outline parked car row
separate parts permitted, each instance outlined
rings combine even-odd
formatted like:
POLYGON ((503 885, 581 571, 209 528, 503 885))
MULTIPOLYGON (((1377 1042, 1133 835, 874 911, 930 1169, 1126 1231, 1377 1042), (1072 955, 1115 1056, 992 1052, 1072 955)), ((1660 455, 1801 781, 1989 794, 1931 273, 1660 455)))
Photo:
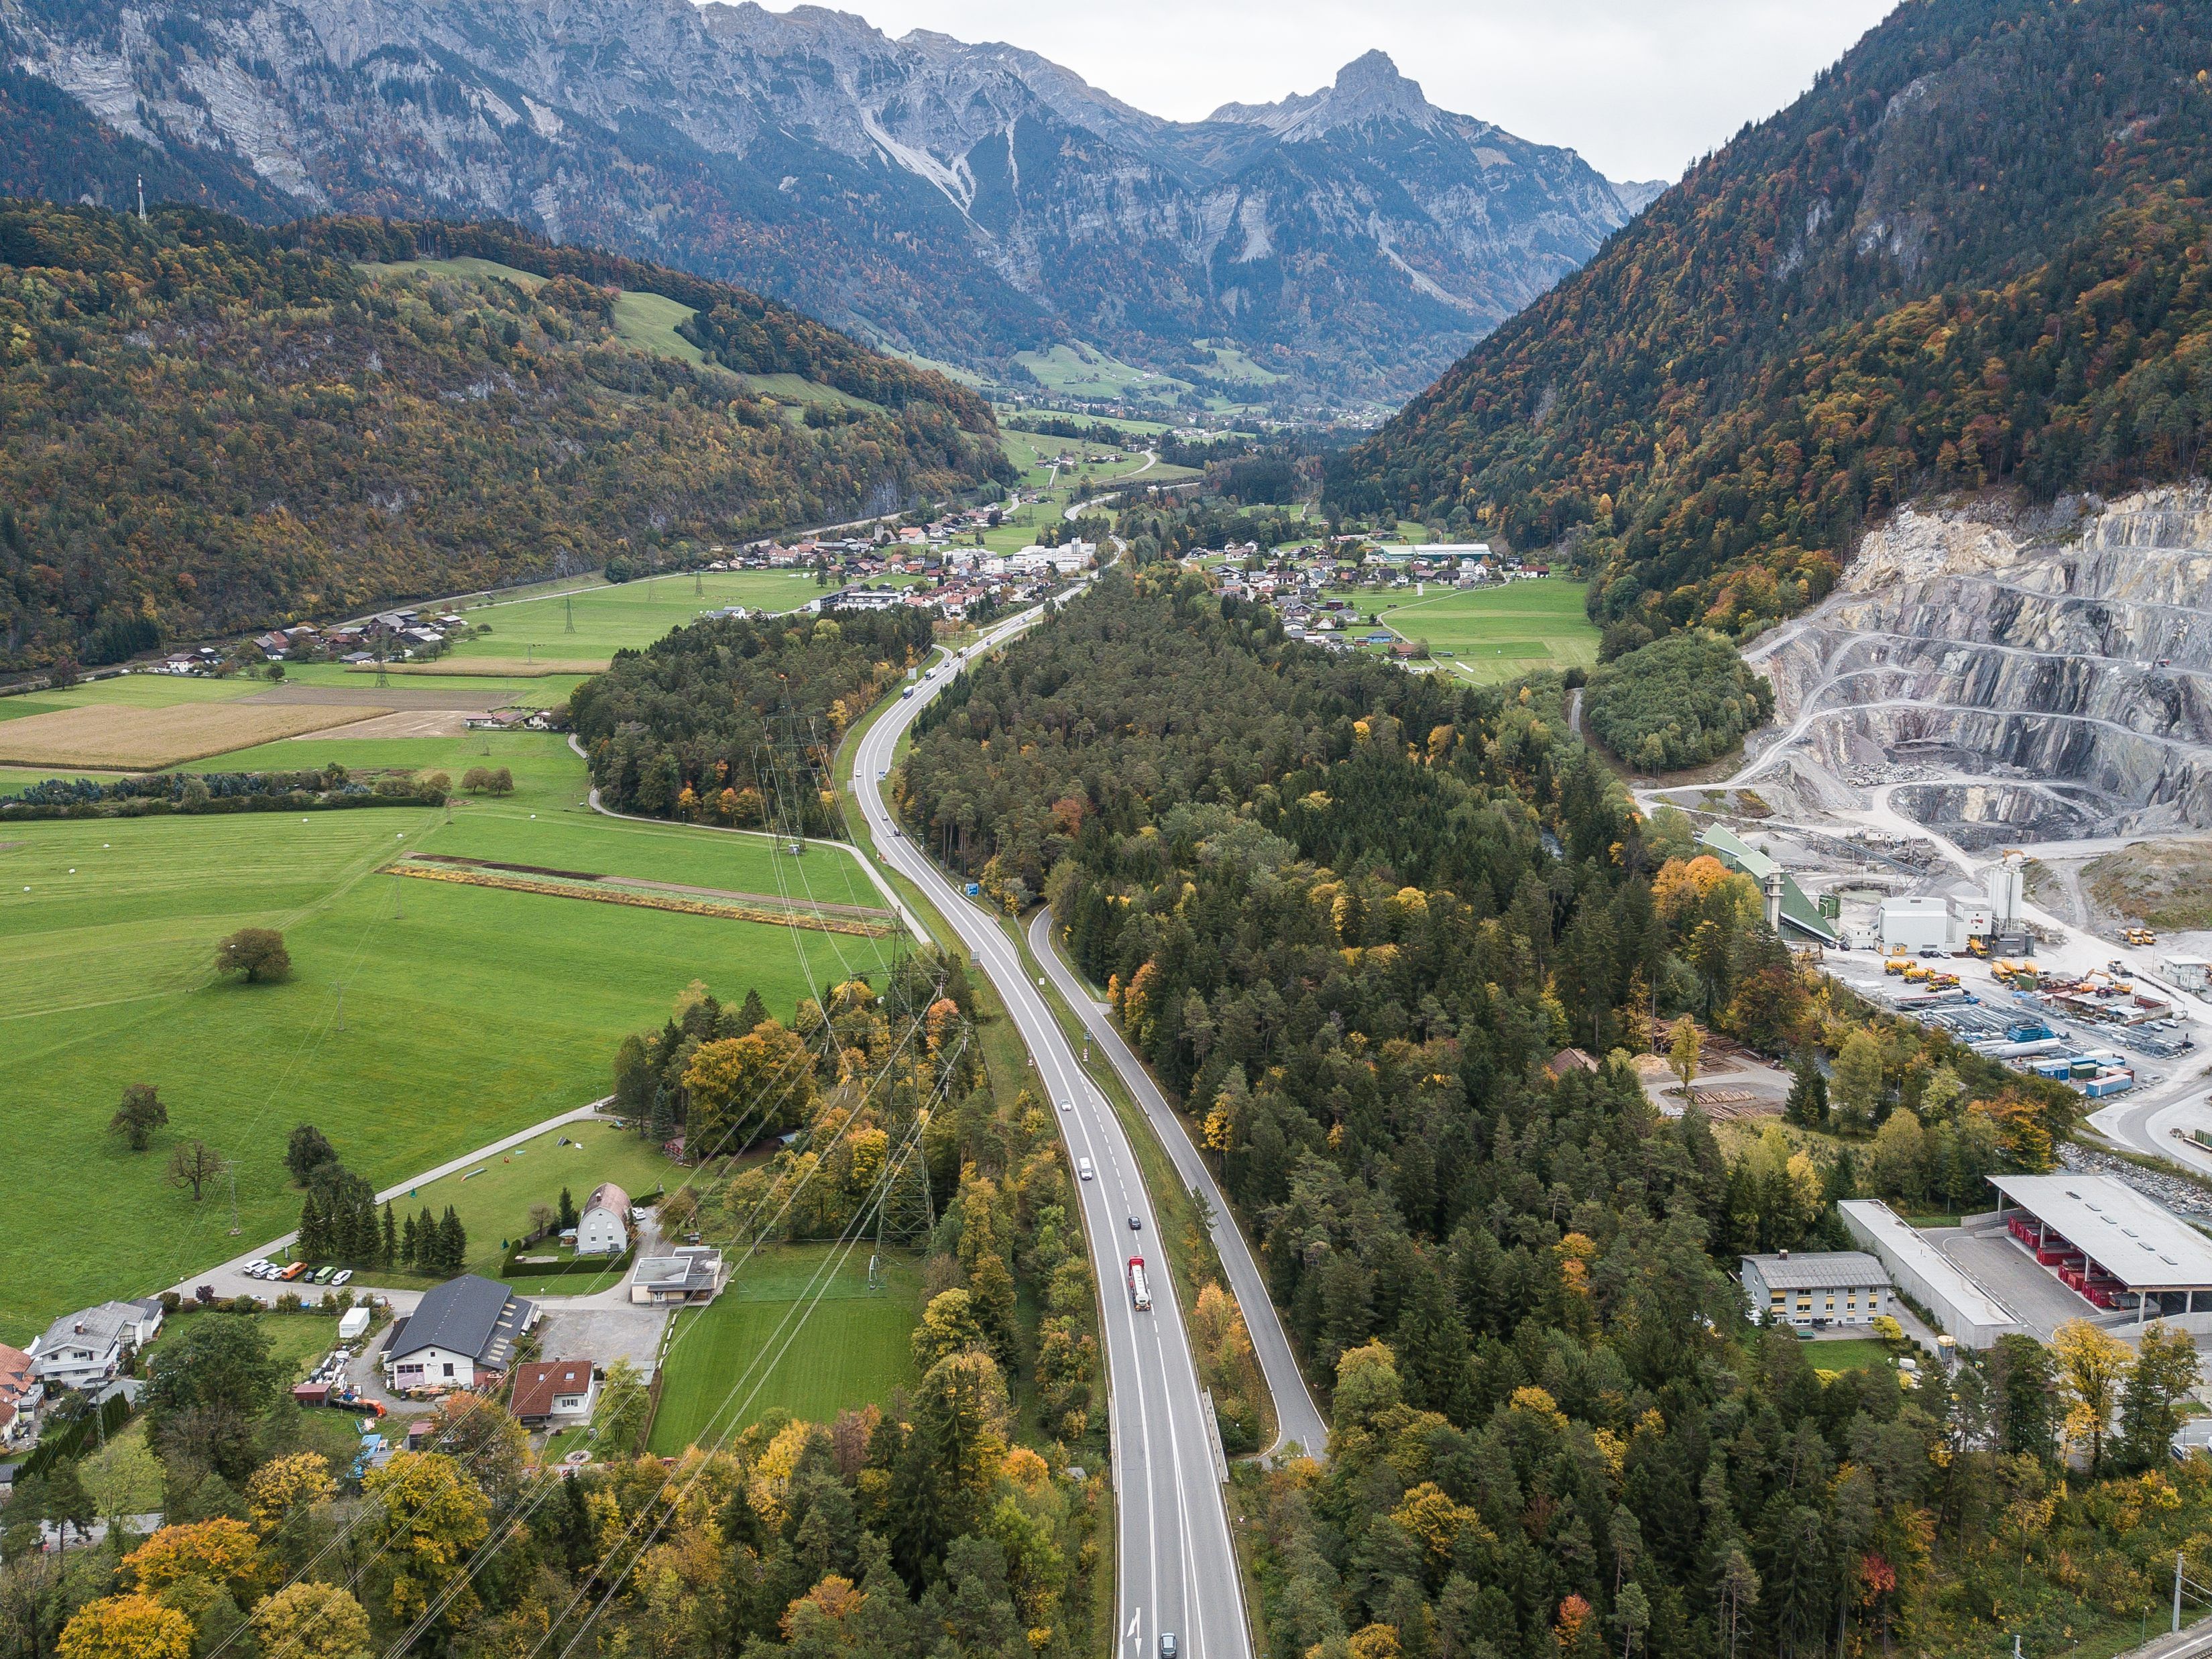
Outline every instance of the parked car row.
POLYGON ((264 1259, 247 1263, 242 1271, 249 1277, 264 1279, 340 1286, 348 1284, 353 1276, 353 1269, 328 1265, 311 1270, 306 1262, 276 1263, 264 1259))

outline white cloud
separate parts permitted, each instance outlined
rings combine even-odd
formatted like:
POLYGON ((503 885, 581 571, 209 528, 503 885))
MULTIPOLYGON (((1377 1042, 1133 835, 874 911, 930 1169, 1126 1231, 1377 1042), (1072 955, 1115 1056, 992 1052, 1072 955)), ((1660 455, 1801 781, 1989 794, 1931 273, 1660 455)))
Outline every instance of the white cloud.
POLYGON ((1024 0, 865 0, 856 9, 890 35, 924 27, 970 40, 1005 40, 1054 59, 1123 100, 1170 118, 1197 119, 1225 101, 1264 102, 1328 83, 1340 66, 1373 47, 1386 51, 1437 105, 1484 118, 1532 141, 1571 146, 1612 178, 1676 178, 1692 160, 1785 105, 1892 7, 1895 0, 1370 0, 1356 7, 1336 0, 1115 0, 1115 3, 1046 9, 1024 0))

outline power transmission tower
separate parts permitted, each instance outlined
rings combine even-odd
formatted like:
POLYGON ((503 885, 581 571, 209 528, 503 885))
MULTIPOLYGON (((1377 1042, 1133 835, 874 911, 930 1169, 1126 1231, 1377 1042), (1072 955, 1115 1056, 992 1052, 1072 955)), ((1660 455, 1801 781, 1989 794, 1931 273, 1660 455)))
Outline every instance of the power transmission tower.
POLYGON ((792 854, 803 854, 805 850, 811 802, 826 770, 826 757, 814 718, 793 712, 787 696, 782 712, 769 717, 766 771, 774 830, 792 854))
POLYGON ((925 1248, 937 1222, 921 1142, 931 1115, 927 1108, 916 1103, 902 1112, 895 1103, 889 1125, 891 1162, 886 1166, 883 1199, 878 1208, 876 1253, 879 1258, 890 1249, 918 1249, 925 1248))
POLYGON ((386 653, 384 644, 380 641, 377 660, 376 686, 380 689, 387 687, 389 684, 386 668, 386 653))
POLYGON ((576 631, 573 613, 573 595, 564 595, 565 628, 564 631, 572 634, 576 631))

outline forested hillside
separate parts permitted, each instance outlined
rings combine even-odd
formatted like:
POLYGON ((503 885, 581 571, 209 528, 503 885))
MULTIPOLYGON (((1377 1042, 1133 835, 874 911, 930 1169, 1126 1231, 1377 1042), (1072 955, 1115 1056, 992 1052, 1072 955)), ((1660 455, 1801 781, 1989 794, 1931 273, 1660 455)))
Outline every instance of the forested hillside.
POLYGON ((731 288, 491 229, 334 222, 268 233, 201 210, 165 210, 145 222, 92 210, 7 203, 0 217, 0 669, 96 657, 100 638, 143 637, 143 619, 169 640, 360 611, 399 596, 442 593, 684 541, 734 540, 969 487, 1004 472, 988 410, 963 387, 864 349, 784 307, 731 288), (700 365, 625 340, 612 314, 619 288, 660 292, 695 307, 700 365), (471 252, 555 280, 539 283, 434 270, 369 276, 350 261, 471 252), (860 398, 807 419, 757 394, 744 375, 796 374, 860 398))
POLYGON ((911 836, 934 838, 1011 906, 1042 881, 1073 952, 1213 1152, 1297 1344, 1334 1391, 1330 1462, 1270 1474, 1255 1495, 1268 1652, 1279 1656, 1808 1656, 1837 1651, 1982 1652, 2016 1629, 2050 1646, 2153 1604, 2175 1547, 2212 1519, 2212 1465, 2166 1474, 2180 1368, 2106 1356, 2106 1378, 2130 1374, 2122 1433, 2098 1447, 2098 1478, 2064 1482, 2057 1425, 2075 1396, 2068 1358, 2024 1340, 1962 1366, 1952 1387, 1906 1391, 1887 1367, 1820 1372, 1795 1339, 1750 1325, 1734 1274, 1737 1251, 1840 1244, 1834 1197, 1881 1192, 1916 1205, 1977 1204, 1993 1170, 2046 1167, 2072 1120, 2069 1097, 1861 1006, 1792 958, 1765 926, 1757 889, 1693 849, 1678 815, 1645 823, 1536 691, 1490 692, 1336 658, 1284 638, 1272 612, 1221 599, 1193 574, 1103 577, 1091 593, 942 694, 897 780, 911 836), (1598 1056, 1651 1046, 1655 1017, 1686 1015, 1799 1064, 1790 1122, 1755 1134, 1656 1111, 1624 1056, 1553 1066, 1570 1042, 1598 1056), (1833 1107, 1814 1056, 1834 1055, 1833 1107))
POLYGON ((1824 595, 1862 524, 1919 489, 1972 489, 2009 480, 2038 495, 2173 477, 2193 467, 2206 423, 2206 254, 2212 222, 2212 15, 2198 6, 2114 0, 1910 0, 1786 110, 1702 162, 1584 267, 1481 343, 1387 428, 1331 469, 1329 499, 1352 512, 1382 509, 1492 531, 1524 547, 1585 538, 1600 568, 1599 620, 1620 627, 1613 649, 1699 621, 1741 631, 1824 595))

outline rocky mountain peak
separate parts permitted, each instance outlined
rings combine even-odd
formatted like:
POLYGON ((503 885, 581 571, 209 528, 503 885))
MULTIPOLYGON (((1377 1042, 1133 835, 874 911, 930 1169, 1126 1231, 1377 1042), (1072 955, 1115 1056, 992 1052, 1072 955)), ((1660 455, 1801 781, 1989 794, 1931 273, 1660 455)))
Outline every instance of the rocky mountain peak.
POLYGON ((1286 142, 1315 142, 1336 131, 1372 125, 1398 123, 1427 129, 1449 118, 1426 100, 1419 83, 1403 76, 1389 56, 1380 49, 1370 51, 1340 68, 1333 85, 1310 94, 1293 94, 1276 103, 1261 105, 1226 104, 1214 112, 1210 120, 1262 127, 1286 142))

